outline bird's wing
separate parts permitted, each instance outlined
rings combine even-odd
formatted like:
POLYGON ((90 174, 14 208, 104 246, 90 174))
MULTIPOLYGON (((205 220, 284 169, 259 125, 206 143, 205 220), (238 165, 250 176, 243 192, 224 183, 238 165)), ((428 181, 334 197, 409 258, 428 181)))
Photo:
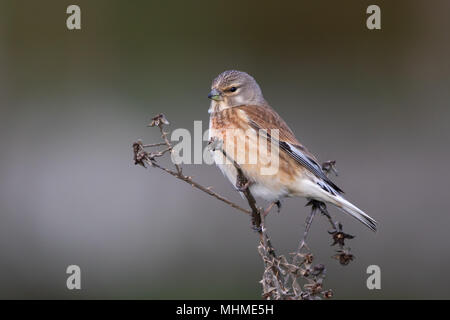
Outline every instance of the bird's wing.
MULTIPOLYGON (((296 138, 292 131, 283 119, 271 108, 267 106, 243 105, 244 106, 233 107, 244 111, 249 121, 249 123, 257 132, 261 129, 266 131, 269 139, 270 139, 270 130, 274 129, 278 129, 279 137, 278 141, 280 149, 285 152, 294 159, 297 163, 305 168, 319 178, 329 185, 321 187, 327 189, 328 186, 332 187, 337 193, 343 193, 343 191, 337 186, 326 176, 314 155, 307 150, 296 138)), ((332 193, 334 193, 333 190, 326 190, 332 193)))

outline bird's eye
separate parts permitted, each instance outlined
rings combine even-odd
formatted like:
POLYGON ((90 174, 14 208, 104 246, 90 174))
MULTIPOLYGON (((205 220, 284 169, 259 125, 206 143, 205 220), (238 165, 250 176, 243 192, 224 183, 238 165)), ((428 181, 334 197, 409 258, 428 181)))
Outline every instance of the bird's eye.
POLYGON ((229 89, 230 92, 234 92, 238 89, 236 87, 232 87, 229 89))

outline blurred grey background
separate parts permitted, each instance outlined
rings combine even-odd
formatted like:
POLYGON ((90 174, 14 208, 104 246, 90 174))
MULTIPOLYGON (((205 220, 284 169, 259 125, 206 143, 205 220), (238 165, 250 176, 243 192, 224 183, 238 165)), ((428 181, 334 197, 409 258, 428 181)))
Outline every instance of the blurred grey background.
MULTIPOLYGON (((374 234, 360 224, 333 209, 332 214, 345 224, 343 229, 357 237, 349 243, 357 259, 345 268, 330 258, 334 253, 325 219, 317 219, 312 228, 310 244, 318 262, 327 264, 326 288, 332 288, 337 299, 449 298, 450 266, 448 231, 450 226, 449 197, 450 2, 446 1, 151 1, 46 1, 0 0, 0 298, 140 298, 260 298, 262 263, 256 251, 258 237, 250 228, 249 217, 154 169, 145 169, 132 165, 131 143, 139 138, 151 143, 158 140, 158 130, 145 127, 153 115, 163 111, 171 122, 173 128, 193 129, 193 120, 203 120, 205 130, 208 124, 208 94, 211 81, 218 73, 231 68, 247 71, 259 81, 266 98, 286 120, 303 143, 322 160, 336 159, 340 175, 335 180, 346 192, 348 198, 380 222, 379 232, 374 234), (76 2, 82 9, 82 31, 69 31, 66 27, 66 6, 76 2), (382 31, 369 31, 365 25, 367 5, 377 3, 381 8, 382 31), (369 291, 366 287, 366 267, 374 263, 382 267, 382 290, 369 291), (66 269, 71 263, 82 267, 82 291, 66 290, 66 269)), ((303 199, 287 199, 281 213, 268 217, 268 228, 278 252, 287 254, 296 248, 308 212, 303 199)), ((184 168, 199 181, 245 206, 244 202, 214 166, 191 165, 184 168)))

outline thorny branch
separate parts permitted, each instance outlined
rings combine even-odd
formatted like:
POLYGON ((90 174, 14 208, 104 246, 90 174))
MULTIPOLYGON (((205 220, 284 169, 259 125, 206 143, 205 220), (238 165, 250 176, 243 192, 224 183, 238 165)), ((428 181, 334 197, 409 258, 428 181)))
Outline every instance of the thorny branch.
MULTIPOLYGON (((259 242, 258 251, 264 263, 264 270, 261 282, 263 290, 262 297, 266 299, 277 300, 283 299, 288 300, 298 300, 330 298, 334 295, 331 289, 324 290, 323 286, 326 270, 324 264, 313 264, 314 257, 306 244, 307 235, 316 213, 319 212, 328 219, 332 228, 328 233, 332 236, 332 246, 337 244, 339 248, 333 258, 337 259, 342 265, 346 265, 355 258, 350 252, 350 248, 345 247, 345 240, 354 238, 354 236, 344 233, 342 224, 334 221, 328 212, 326 206, 322 201, 311 200, 306 204, 311 207, 311 212, 306 221, 305 229, 297 250, 292 254, 290 259, 282 255, 277 255, 269 237, 265 223, 265 218, 275 204, 280 208, 280 202, 273 203, 265 210, 258 206, 249 188, 250 183, 239 164, 229 157, 222 148, 221 141, 214 140, 210 141, 209 148, 214 151, 221 151, 226 158, 234 165, 237 171, 236 189, 244 195, 249 205, 250 210, 243 208, 212 190, 212 187, 205 187, 188 176, 184 175, 180 165, 174 164, 175 170, 164 167, 157 163, 157 158, 173 152, 173 147, 163 127, 170 123, 162 113, 153 118, 149 126, 159 128, 163 142, 148 144, 144 144, 140 140, 133 143, 134 159, 135 165, 148 166, 160 169, 238 210, 251 216, 252 227, 259 235, 259 242), (163 150, 151 152, 144 151, 148 148, 163 147, 163 150)), ((335 167, 335 161, 327 161, 321 167, 327 175, 331 172, 337 175, 337 171, 335 167)))

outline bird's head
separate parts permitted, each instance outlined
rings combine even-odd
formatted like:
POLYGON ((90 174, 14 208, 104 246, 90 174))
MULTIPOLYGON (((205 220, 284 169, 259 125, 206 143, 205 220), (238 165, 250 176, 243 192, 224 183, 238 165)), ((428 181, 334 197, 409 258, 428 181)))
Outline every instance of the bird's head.
POLYGON ((253 77, 246 73, 241 71, 229 70, 221 73, 213 80, 208 98, 212 100, 210 111, 220 111, 232 107, 243 105, 264 105, 266 104, 259 86, 253 77))

